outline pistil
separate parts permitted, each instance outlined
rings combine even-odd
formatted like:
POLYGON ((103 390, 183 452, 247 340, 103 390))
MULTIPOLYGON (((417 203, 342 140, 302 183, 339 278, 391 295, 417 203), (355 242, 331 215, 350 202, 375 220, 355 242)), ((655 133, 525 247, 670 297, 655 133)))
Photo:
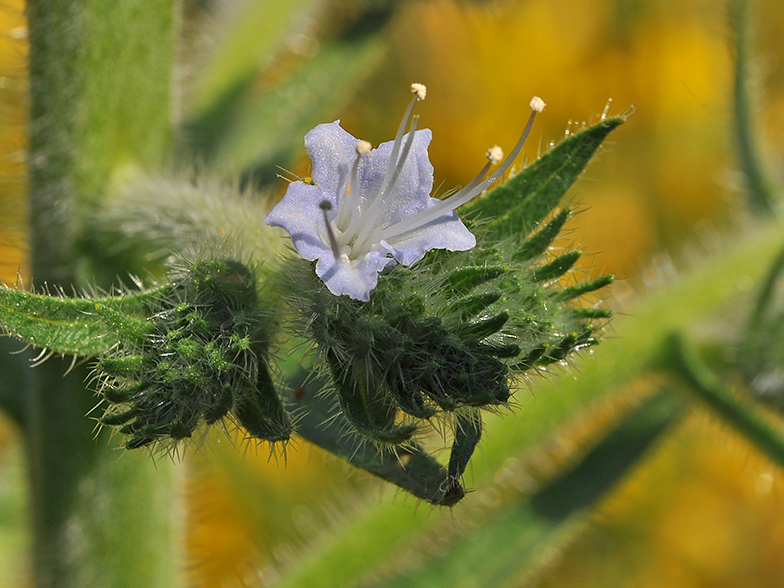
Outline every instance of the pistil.
POLYGON ((333 207, 331 203, 327 200, 320 201, 319 207, 322 211, 328 237, 333 254, 336 261, 340 261, 341 257, 339 246, 327 214, 333 207))
POLYGON ((349 182, 343 191, 343 196, 340 200, 340 206, 338 215, 335 221, 336 228, 343 233, 347 233, 347 227, 354 218, 359 216, 359 211, 361 195, 358 179, 358 168, 362 156, 371 153, 372 145, 366 141, 359 141, 356 146, 357 155, 353 164, 349 182))

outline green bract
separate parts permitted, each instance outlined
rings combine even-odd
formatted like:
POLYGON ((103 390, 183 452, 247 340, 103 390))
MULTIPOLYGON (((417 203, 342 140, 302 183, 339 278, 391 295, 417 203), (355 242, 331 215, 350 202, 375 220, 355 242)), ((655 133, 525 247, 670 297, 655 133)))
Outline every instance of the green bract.
POLYGON ((292 424, 275 392, 265 361, 274 323, 268 313, 258 305, 255 275, 245 266, 236 262, 203 261, 186 266, 173 276, 170 286, 149 307, 151 316, 138 324, 136 339, 122 332, 119 346, 98 362, 96 367, 100 380, 99 391, 110 405, 100 422, 117 427, 128 439, 127 448, 146 446, 156 441, 177 440, 190 437, 202 422, 211 425, 229 414, 254 437, 272 442, 289 440, 292 424))

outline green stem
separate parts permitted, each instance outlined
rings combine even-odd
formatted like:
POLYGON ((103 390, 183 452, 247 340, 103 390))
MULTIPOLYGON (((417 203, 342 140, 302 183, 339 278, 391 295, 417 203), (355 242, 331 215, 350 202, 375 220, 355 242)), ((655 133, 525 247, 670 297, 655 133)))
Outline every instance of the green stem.
POLYGON ((0 341, 0 384, 0 409, 19 426, 25 426, 25 415, 24 396, 18 392, 29 388, 30 371, 25 364, 25 359, 19 352, 24 344, 4 336, 0 341))
POLYGON ((772 426, 761 417, 753 406, 734 395, 700 357, 696 349, 679 334, 673 334, 666 343, 671 360, 671 366, 691 385, 691 390, 703 400, 713 410, 764 453, 780 465, 784 467, 784 438, 779 429, 772 426))
MULTIPOLYGON (((87 205, 95 205, 110 188, 113 178, 127 167, 149 165, 161 159, 170 137, 171 75, 173 61, 175 13, 171 0, 125 0, 116 3, 97 0, 28 0, 27 11, 30 45, 30 145, 31 261, 34 283, 61 286, 68 291, 78 283, 85 259, 78 258, 79 216, 87 205)), ((71 360, 51 359, 32 371, 24 402, 24 434, 30 480, 33 529, 33 572, 37 587, 148 586, 168 587, 176 584, 172 507, 175 473, 167 461, 154 465, 148 456, 117 454, 105 436, 94 437, 94 423, 87 415, 96 403, 91 391, 86 388, 87 367, 78 367, 64 377, 71 360)))
POLYGON ((776 288, 776 284, 784 271, 784 249, 782 249, 770 268, 768 275, 759 294, 752 314, 747 327, 747 336, 752 333, 758 330, 766 314, 768 307, 773 299, 776 288))
POLYGON ((752 46, 752 32, 749 4, 748 0, 734 0, 731 4, 731 20, 735 35, 735 47, 734 72, 735 78, 733 98, 734 104, 735 135, 741 168, 745 176, 748 204, 752 211, 762 216, 771 215, 774 211, 777 191, 774 183, 766 172, 764 164, 759 155, 759 149, 755 138, 754 107, 751 86, 751 78, 749 52, 752 46))

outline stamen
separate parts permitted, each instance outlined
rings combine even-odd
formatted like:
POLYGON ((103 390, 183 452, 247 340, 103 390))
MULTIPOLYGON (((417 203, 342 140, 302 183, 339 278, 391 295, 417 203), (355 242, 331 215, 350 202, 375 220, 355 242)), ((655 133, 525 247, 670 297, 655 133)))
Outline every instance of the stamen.
MULTIPOLYGON (((388 180, 392 173, 394 168, 397 164, 397 160, 404 133, 410 119, 414 106, 419 99, 418 94, 412 98, 400 124, 394 141, 392 150, 386 174, 386 179, 388 180)), ((382 194, 386 187, 384 185, 381 190, 382 194)))
POLYGON ((362 215, 362 228, 352 248, 352 255, 357 251, 364 253, 364 244, 369 234, 372 232, 378 217, 385 208, 386 200, 386 196, 392 192, 399 176, 403 168, 415 138, 415 134, 418 126, 419 116, 413 116, 411 127, 408 133, 406 143, 401 154, 399 161, 395 167, 391 179, 388 176, 385 180, 386 187, 378 194, 366 213, 362 215))
POLYGON ((505 173, 519 154, 531 130, 536 114, 544 109, 545 104, 540 97, 534 97, 529 104, 532 112, 521 136, 511 153, 504 162, 487 180, 487 185, 494 182, 505 173))
POLYGON ((393 174, 392 179, 387 183, 389 184, 386 190, 381 192, 383 194, 392 191, 403 168, 415 138, 415 135, 420 117, 417 115, 413 117, 411 127, 409 130, 407 140, 393 174))
POLYGON ((339 247, 330 222, 327 215, 328 211, 332 210, 333 206, 328 200, 324 200, 319 203, 319 208, 322 210, 329 241, 335 260, 339 261, 341 257, 339 247))
POLYGON ((495 145, 488 150, 486 156, 492 166, 493 165, 498 164, 503 158, 503 150, 499 146, 495 145))
POLYGON ((529 104, 530 108, 536 112, 542 112, 546 105, 540 97, 534 96, 529 104))
MULTIPOLYGON (((503 175, 519 154, 530 132, 537 113, 542 111, 546 104, 539 98, 534 96, 529 105, 532 111, 523 133, 512 151, 497 170, 483 181, 477 181, 478 176, 467 186, 449 198, 441 201, 431 207, 421 211, 404 220, 376 233, 373 237, 379 241, 384 239, 389 240, 420 227, 457 208, 468 202, 503 175)), ((486 173, 485 169, 489 168, 490 162, 483 169, 480 174, 486 173)))
POLYGON ((416 95, 417 99, 421 101, 425 99, 427 90, 425 85, 420 83, 411 83, 411 91, 416 95))
POLYGON ((361 192, 359 188, 358 177, 358 167, 362 156, 370 153, 372 149, 372 145, 366 141, 359 141, 356 146, 357 156, 352 167, 349 183, 346 187, 345 194, 340 200, 340 209, 335 222, 336 227, 342 232, 346 232, 346 225, 350 225, 359 207, 361 192))

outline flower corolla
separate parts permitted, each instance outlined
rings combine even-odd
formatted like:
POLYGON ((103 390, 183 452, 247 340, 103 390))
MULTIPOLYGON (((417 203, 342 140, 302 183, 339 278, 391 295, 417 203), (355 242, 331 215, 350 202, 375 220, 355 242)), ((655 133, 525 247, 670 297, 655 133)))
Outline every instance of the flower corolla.
POLYGON ((377 286, 379 273, 385 268, 396 263, 411 266, 432 249, 464 251, 475 247, 476 238, 458 218, 455 209, 475 197, 504 173, 519 152, 532 124, 535 113, 545 106, 537 103, 521 140, 510 155, 493 174, 487 176, 488 170, 502 158, 500 147, 493 147, 488 153, 488 163, 468 185, 444 200, 430 197, 433 184, 433 168, 426 153, 433 135, 429 129, 417 130, 419 116, 411 116, 415 103, 425 98, 426 88, 421 84, 412 84, 413 97, 400 125, 395 139, 372 150, 369 143, 357 139, 340 127, 339 121, 318 125, 305 135, 305 145, 313 165, 312 182, 292 182, 283 198, 263 220, 266 224, 283 228, 290 234, 295 250, 307 261, 317 260, 316 272, 333 294, 368 302, 372 290, 377 286))

